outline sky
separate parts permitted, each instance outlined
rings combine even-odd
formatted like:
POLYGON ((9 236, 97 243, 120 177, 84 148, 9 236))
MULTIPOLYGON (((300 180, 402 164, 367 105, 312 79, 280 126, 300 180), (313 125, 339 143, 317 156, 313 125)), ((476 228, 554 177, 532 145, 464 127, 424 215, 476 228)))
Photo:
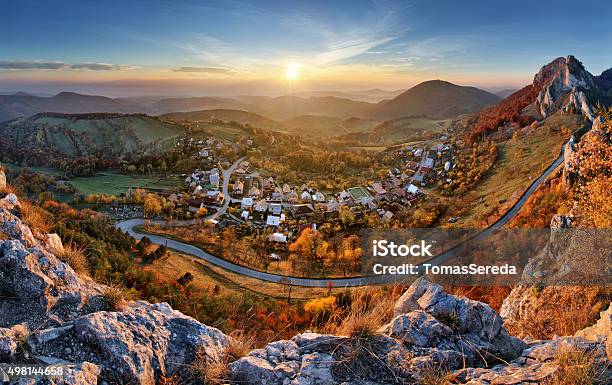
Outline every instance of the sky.
POLYGON ((280 94, 302 91, 350 91, 377 88, 389 90, 405 89, 426 80, 437 79, 494 90, 521 87, 528 84, 541 66, 559 56, 574 55, 595 75, 612 66, 612 30, 606 21, 612 19, 612 6, 605 0, 583 2, 522 0, 506 1, 457 0, 395 1, 378 0, 322 1, 245 1, 235 0, 213 1, 128 0, 120 1, 60 1, 0 0, 0 92, 21 91, 52 94, 63 90, 110 96, 280 94))

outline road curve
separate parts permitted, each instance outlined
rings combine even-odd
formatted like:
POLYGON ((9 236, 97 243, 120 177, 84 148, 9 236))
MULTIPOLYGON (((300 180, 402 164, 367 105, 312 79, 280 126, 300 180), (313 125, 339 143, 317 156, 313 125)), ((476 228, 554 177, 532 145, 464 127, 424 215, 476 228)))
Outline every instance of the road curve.
MULTIPOLYGON (((137 233, 133 228, 144 224, 144 219, 138 218, 120 222, 116 224, 117 228, 137 239, 147 236, 152 242, 202 259, 208 262, 223 268, 231 272, 265 281, 277 283, 287 283, 295 286, 312 287, 327 287, 331 284, 335 287, 354 287, 393 282, 394 278, 384 275, 369 277, 337 278, 313 278, 291 277, 268 273, 240 266, 213 255, 195 246, 164 237, 150 234, 137 233)), ((563 161, 564 157, 565 145, 563 145, 559 156, 529 187, 511 209, 493 224, 477 235, 478 238, 490 235, 493 231, 502 227, 517 215, 531 195, 541 184, 563 161)), ((244 157, 233 164, 224 174, 223 190, 226 195, 226 202, 219 212, 210 216, 215 218, 219 216, 226 211, 229 204, 229 195, 227 189, 229 177, 244 157)), ((434 265, 438 265, 453 257, 453 248, 426 262, 434 265)), ((159 224, 165 221, 152 221, 159 224)))

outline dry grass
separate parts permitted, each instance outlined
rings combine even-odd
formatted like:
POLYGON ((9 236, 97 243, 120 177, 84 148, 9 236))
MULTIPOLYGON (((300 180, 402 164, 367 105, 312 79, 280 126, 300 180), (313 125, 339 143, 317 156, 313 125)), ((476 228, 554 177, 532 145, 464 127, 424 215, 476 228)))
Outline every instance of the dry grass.
POLYGON ((101 296, 104 302, 105 308, 108 311, 120 311, 124 309, 129 301, 131 301, 134 297, 132 290, 128 290, 123 287, 115 284, 111 284, 105 288, 101 294, 101 296))
POLYGON ((229 382, 230 373, 229 369, 229 365, 233 362, 247 355, 253 348, 257 336, 253 333, 246 333, 241 330, 237 330, 230 334, 231 338, 223 353, 222 357, 218 358, 213 358, 208 356, 204 349, 196 348, 195 359, 190 367, 190 372, 192 379, 200 381, 210 385, 225 384, 229 382))
POLYGON ((609 362, 603 363, 598 362, 598 356, 597 351, 589 351, 570 345, 563 345, 558 350, 554 358, 560 366, 560 370, 552 381, 552 385, 564 385, 568 384, 577 385, 602 385, 609 384, 610 376, 610 372, 609 362))
POLYGON ((167 376, 161 375, 158 381, 158 385, 181 385, 184 383, 183 382, 178 375, 167 376))
POLYGON ((254 349, 256 338, 255 332, 247 333, 242 330, 236 330, 230 334, 231 339, 229 343, 224 352, 224 356, 229 363, 233 362, 249 354, 250 351, 254 349))
POLYGON ((521 337, 529 336, 535 339, 550 339, 557 335, 563 336, 572 335, 577 331, 594 324, 599 317, 599 313, 604 310, 612 300, 612 287, 582 287, 568 286, 566 287, 546 287, 542 289, 532 288, 529 306, 529 316, 512 323, 507 323, 506 327, 511 334, 521 337))
POLYGON ((359 338, 377 334, 377 332, 383 325, 391 320, 394 305, 397 299, 396 295, 381 292, 364 292, 355 292, 351 305, 348 309, 336 308, 332 313, 327 322, 323 325, 322 330, 325 333, 359 338))
POLYGON ((451 385, 451 371, 448 370, 441 365, 434 365, 436 364, 425 367, 420 373, 420 379, 418 382, 419 385, 451 385))
POLYGON ((36 206, 24 199, 20 200, 21 204, 21 217, 22 221, 28 225, 31 229, 36 230, 42 233, 51 233, 53 226, 52 221, 50 215, 46 211, 41 208, 36 206))
POLYGON ((85 248, 74 243, 69 242, 64 245, 64 252, 59 255, 58 254, 58 258, 69 265, 79 274, 84 275, 88 273, 88 268, 87 259, 85 255, 85 248))
POLYGON ((393 291, 389 293, 382 290, 369 290, 354 293, 350 304, 345 309, 341 307, 334 309, 329 319, 322 327, 322 332, 337 335, 349 337, 333 349, 333 356, 337 361, 334 365, 333 371, 340 377, 366 379, 375 376, 389 383, 397 383, 397 368, 391 367, 378 355, 384 343, 379 331, 384 324, 391 320, 393 308, 397 297, 393 291))

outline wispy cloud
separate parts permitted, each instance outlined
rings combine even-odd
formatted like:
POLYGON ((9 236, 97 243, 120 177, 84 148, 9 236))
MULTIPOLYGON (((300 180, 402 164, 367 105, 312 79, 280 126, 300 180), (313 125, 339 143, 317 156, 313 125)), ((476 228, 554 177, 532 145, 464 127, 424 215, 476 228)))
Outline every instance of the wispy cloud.
POLYGON ((104 63, 78 63, 76 64, 72 64, 68 65, 68 69, 78 70, 101 71, 117 71, 138 69, 139 67, 135 66, 125 65, 119 65, 104 63))
POLYGON ((228 68, 206 67, 191 67, 187 66, 185 67, 181 67, 174 69, 175 72, 194 73, 198 73, 219 74, 228 74, 236 72, 228 68))
POLYGON ((109 64, 107 63, 69 63, 53 61, 26 61, 14 60, 12 61, 0 61, 0 70, 45 70, 49 71, 60 70, 75 70, 98 71, 106 71, 129 70, 139 68, 134 66, 109 64))
POLYGON ((0 61, 0 69, 7 70, 54 70, 61 69, 65 67, 65 63, 61 62, 43 61, 0 61))

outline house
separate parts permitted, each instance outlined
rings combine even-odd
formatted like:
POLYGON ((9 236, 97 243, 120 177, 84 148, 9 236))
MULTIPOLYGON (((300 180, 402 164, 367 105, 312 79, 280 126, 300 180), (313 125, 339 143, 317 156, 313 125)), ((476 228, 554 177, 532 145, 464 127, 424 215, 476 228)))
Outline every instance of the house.
POLYGON ((249 189, 248 195, 254 198, 258 198, 261 196, 261 192, 260 191, 257 187, 253 186, 249 189))
POLYGON ((380 183, 376 182, 377 183, 372 184, 372 188, 376 194, 380 195, 384 195, 387 192, 380 183))
POLYGON ((352 198, 351 194, 348 191, 344 190, 339 193, 339 198, 344 201, 352 198))
POLYGON ((310 202, 312 199, 312 197, 308 191, 304 190, 301 194, 301 200, 306 202, 310 202))
POLYGON ((444 165, 444 171, 448 171, 447 172, 450 170, 451 164, 449 161, 446 161, 444 165))
POLYGON ((278 201, 282 200, 283 197, 282 192, 278 191, 274 191, 271 195, 271 199, 275 201, 278 201))
POLYGON ((254 210, 257 212, 261 213, 265 213, 268 209, 268 203, 264 200, 259 200, 254 206, 254 210))
POLYGON ((287 194, 291 192, 291 190, 290 186, 286 183, 284 184, 283 184, 282 188, 282 192, 283 194, 287 194))
POLYGON ((209 181, 210 179, 210 184, 215 188, 219 188, 220 178, 218 174, 210 174, 209 181))
POLYGON ((411 171, 415 172, 418 170, 419 164, 418 162, 414 161, 408 161, 405 166, 406 169, 411 171))
POLYGON ((267 226, 271 226, 278 227, 280 224, 280 217, 272 215, 268 215, 267 219, 266 220, 266 224, 267 226))
POLYGON ((199 155, 203 158, 207 158, 209 155, 209 153, 207 149, 202 149, 199 151, 199 155))
POLYGON ((430 168, 430 169, 434 167, 434 159, 432 158, 426 158, 423 164, 424 167, 430 168))
POLYGON ((290 210, 294 218, 299 218, 303 217, 312 216, 314 213, 314 208, 309 204, 296 204, 298 205, 293 205, 290 210))
POLYGON ((207 203, 220 205, 223 204, 224 200, 224 194, 219 191, 215 190, 210 190, 212 191, 207 191, 206 195, 204 198, 207 203))
POLYGON ((198 212, 200 208, 204 206, 203 201, 204 200, 198 199, 190 199, 188 203, 188 210, 193 213, 197 213, 198 212))
POLYGON ((245 220, 245 221, 249 219, 249 211, 246 210, 241 213, 241 219, 245 220))
POLYGON ((274 180, 271 176, 263 181, 263 187, 265 190, 269 190, 274 188, 275 186, 274 180))
POLYGON ((312 196, 313 201, 319 202, 323 202, 325 201, 325 197, 324 194, 318 191, 312 196))
POLYGON ((274 215, 280 215, 282 211, 282 205, 277 203, 272 203, 268 205, 268 211, 274 215))
POLYGON ((270 235, 269 240, 273 242, 284 243, 288 242, 287 241, 287 236, 281 233, 274 233, 270 235))
POLYGON ((244 197, 241 202, 241 207, 243 210, 250 209, 253 205, 253 198, 249 197, 244 197))
POLYGON ((289 193, 285 194, 284 199, 289 202, 292 203, 297 203, 298 201, 298 195, 296 191, 290 191, 289 193))
POLYGON ((168 197, 168 201, 174 204, 178 204, 180 201, 179 197, 174 193, 173 193, 168 197))
POLYGON ((244 190, 244 185, 242 181, 237 181, 233 186, 233 193, 236 195, 242 195, 244 190))
POLYGON ((406 186, 405 189, 407 192, 413 195, 415 195, 419 194, 420 190, 419 191, 418 187, 413 184, 410 184, 406 186))
POLYGON ((279 255, 275 253, 271 253, 269 256, 269 259, 273 261, 281 261, 281 257, 279 255))
POLYGON ((389 222, 392 218, 393 217, 393 213, 391 211, 387 211, 383 214, 382 218, 385 222, 389 222))

